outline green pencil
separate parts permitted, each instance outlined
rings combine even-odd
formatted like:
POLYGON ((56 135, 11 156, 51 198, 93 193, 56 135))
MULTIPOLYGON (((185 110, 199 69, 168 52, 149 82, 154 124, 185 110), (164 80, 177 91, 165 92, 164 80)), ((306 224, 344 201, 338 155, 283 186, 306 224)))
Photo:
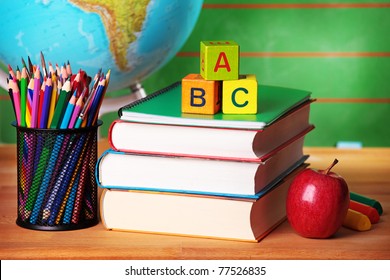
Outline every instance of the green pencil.
POLYGON ((356 193, 350 192, 350 199, 354 201, 359 202, 363 204, 368 205, 376 209, 379 215, 382 215, 383 211, 381 204, 376 200, 356 193))
POLYGON ((50 128, 55 129, 60 128, 61 123, 69 100, 69 95, 71 86, 70 79, 68 79, 64 84, 61 89, 55 109, 52 121, 51 120, 50 128))
POLYGON ((22 68, 22 69, 20 85, 21 97, 21 112, 20 110, 21 115, 21 119, 20 126, 25 127, 26 127, 26 115, 27 97, 27 72, 25 67, 22 68))

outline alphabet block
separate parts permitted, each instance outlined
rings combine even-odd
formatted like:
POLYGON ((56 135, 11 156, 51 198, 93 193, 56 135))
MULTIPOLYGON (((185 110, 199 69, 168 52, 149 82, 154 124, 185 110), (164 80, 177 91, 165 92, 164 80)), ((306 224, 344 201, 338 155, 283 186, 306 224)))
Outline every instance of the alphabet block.
POLYGON ((255 75, 240 75, 240 78, 237 80, 223 81, 222 100, 222 112, 225 114, 257 114, 258 84, 255 75))
POLYGON ((200 65, 201 73, 202 77, 206 80, 235 80, 239 78, 239 46, 236 42, 232 41, 201 41, 200 46, 200 65))
POLYGON ((190 74, 182 79, 182 112, 185 113, 208 114, 215 114, 220 110, 221 106, 221 81, 210 81, 204 80, 200 74, 190 74))

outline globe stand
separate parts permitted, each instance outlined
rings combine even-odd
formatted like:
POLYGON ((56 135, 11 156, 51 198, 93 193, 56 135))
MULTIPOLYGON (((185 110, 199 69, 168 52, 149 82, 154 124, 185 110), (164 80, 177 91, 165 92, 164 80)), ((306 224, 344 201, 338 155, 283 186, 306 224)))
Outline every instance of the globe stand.
POLYGON ((146 93, 141 84, 137 83, 130 86, 131 94, 129 95, 119 96, 121 97, 104 98, 102 105, 99 112, 99 117, 107 113, 114 112, 116 112, 122 107, 138 100, 144 97, 146 97, 146 93))

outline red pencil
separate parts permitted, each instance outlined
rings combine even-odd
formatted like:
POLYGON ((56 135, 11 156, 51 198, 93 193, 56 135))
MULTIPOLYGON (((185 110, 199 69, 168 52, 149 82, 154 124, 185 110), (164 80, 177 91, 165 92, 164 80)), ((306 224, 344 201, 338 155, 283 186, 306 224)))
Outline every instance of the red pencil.
POLYGON ((380 217, 376 209, 368 205, 363 204, 355 201, 354 200, 350 200, 350 203, 349 208, 356 211, 361 213, 367 216, 372 224, 376 223, 379 221, 380 217))

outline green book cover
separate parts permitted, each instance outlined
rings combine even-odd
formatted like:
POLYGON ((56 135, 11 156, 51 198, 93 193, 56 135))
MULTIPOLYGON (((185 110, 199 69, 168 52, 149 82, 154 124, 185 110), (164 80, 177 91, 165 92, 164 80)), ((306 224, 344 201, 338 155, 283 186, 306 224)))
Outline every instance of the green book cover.
POLYGON ((262 129, 271 124, 289 111, 306 102, 310 102, 310 92, 301 90, 272 86, 258 85, 258 114, 248 115, 223 114, 222 112, 212 115, 206 115, 182 113, 181 108, 181 82, 177 82, 146 97, 121 108, 118 113, 121 120, 136 122, 161 124, 214 127, 229 128, 262 129))

